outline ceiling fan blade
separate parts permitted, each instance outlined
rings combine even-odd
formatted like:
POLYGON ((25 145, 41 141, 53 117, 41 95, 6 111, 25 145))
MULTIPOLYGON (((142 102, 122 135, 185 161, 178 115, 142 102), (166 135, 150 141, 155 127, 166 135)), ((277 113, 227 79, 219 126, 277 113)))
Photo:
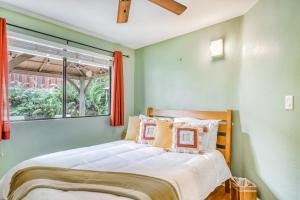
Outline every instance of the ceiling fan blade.
POLYGON ((119 0, 118 12, 117 23, 127 23, 129 15, 131 0, 119 0))
POLYGON ((178 15, 182 14, 187 8, 186 6, 177 2, 173 0, 149 0, 149 1, 162 7, 178 15))

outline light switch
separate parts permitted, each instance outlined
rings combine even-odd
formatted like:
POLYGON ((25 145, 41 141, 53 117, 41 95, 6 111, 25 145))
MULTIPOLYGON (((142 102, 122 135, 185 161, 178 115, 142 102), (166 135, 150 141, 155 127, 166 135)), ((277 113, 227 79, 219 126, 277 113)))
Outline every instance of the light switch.
POLYGON ((288 95, 290 96, 285 96, 285 109, 288 110, 293 110, 294 108, 294 96, 288 95))

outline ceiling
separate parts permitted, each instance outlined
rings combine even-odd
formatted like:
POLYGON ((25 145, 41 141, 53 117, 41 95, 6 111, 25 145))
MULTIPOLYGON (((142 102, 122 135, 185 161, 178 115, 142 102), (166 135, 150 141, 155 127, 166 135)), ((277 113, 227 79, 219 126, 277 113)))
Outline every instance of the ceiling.
POLYGON ((189 8, 183 14, 179 16, 165 10, 153 4, 147 0, 132 0, 129 19, 128 23, 124 24, 117 24, 116 20, 118 8, 118 0, 31 0, 0 0, 0 6, 12 9, 31 16, 38 17, 57 24, 63 25, 72 29, 82 32, 113 42, 135 49, 168 39, 187 33, 243 15, 258 1, 256 0, 176 0, 189 8))

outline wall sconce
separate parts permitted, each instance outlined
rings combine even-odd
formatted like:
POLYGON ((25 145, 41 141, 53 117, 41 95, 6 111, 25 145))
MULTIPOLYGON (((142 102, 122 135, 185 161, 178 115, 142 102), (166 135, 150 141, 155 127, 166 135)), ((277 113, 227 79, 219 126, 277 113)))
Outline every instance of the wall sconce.
POLYGON ((223 39, 219 39, 217 40, 211 41, 210 48, 211 55, 213 59, 216 58, 223 58, 224 56, 224 43, 223 39))

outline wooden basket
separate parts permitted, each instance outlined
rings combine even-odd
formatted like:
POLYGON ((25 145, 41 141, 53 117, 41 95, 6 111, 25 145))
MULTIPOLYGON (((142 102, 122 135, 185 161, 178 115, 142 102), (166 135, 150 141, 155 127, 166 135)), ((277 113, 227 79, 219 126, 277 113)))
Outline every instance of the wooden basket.
POLYGON ((247 179, 245 178, 239 178, 235 177, 230 180, 231 188, 231 200, 256 200, 257 198, 257 196, 256 185, 247 179))

